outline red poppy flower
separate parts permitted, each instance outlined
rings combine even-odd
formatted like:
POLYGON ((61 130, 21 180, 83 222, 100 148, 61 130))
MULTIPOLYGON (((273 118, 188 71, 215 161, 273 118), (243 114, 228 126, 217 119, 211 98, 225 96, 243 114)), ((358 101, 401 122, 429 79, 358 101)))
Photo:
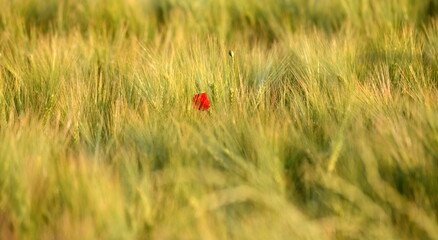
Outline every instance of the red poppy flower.
POLYGON ((196 95, 195 95, 192 100, 193 100, 193 104, 194 108, 199 109, 197 110, 202 110, 202 111, 206 110, 210 108, 210 103, 208 99, 207 93, 201 93, 196 95))

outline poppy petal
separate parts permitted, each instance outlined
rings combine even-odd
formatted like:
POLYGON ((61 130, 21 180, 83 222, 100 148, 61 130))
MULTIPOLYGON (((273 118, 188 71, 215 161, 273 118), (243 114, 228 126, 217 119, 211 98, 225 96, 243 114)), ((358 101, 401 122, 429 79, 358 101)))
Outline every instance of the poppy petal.
POLYGON ((193 104, 194 108, 198 109, 199 110, 203 110, 201 111, 208 110, 210 107, 210 102, 209 102, 207 93, 199 93, 201 94, 197 94, 191 99, 193 100, 193 104))

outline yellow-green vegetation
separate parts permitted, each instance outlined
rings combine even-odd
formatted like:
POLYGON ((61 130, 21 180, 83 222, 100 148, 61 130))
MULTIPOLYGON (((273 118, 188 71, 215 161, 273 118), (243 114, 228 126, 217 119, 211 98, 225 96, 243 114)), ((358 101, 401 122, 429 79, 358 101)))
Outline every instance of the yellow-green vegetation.
POLYGON ((438 1, 433 0, 157 0, 0 0, 0 239, 317 239, 438 239, 438 1), (191 104, 191 97, 200 92, 207 92, 211 101, 210 111, 197 111, 191 104))

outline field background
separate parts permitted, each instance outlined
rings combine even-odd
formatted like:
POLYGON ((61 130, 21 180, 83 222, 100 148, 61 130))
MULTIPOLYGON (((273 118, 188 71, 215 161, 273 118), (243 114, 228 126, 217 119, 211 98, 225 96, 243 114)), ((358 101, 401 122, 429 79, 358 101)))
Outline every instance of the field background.
POLYGON ((0 239, 364 239, 438 239, 438 0, 190 0, 0 0, 0 239), (208 92, 212 107, 208 112, 192 109, 191 98, 199 92, 208 92))

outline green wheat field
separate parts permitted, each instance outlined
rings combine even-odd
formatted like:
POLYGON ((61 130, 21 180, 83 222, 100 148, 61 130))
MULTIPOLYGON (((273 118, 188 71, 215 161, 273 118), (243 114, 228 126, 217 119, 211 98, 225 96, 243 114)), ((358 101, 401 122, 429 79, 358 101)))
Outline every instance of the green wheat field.
POLYGON ((385 240, 438 239, 438 0, 26 0, 0 0, 0 239, 115 239, 211 240, 230 239, 243 240, 310 239, 381 239, 385 240), (200 111, 192 106, 192 97, 199 93, 207 93, 211 104, 210 110, 200 111))

